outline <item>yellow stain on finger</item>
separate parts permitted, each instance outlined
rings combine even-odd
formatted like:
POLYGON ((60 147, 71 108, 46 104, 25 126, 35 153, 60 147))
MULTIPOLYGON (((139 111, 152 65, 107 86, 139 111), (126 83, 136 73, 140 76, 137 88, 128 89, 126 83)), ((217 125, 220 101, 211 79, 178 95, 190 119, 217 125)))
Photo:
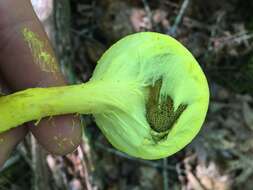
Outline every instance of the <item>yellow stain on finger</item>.
POLYGON ((26 43, 27 43, 30 49, 35 62, 36 63, 37 63, 44 72, 48 72, 55 73, 58 71, 58 67, 57 65, 56 58, 52 55, 46 50, 45 43, 41 40, 39 38, 36 34, 27 28, 25 27, 26 28, 22 29, 22 34, 26 43))

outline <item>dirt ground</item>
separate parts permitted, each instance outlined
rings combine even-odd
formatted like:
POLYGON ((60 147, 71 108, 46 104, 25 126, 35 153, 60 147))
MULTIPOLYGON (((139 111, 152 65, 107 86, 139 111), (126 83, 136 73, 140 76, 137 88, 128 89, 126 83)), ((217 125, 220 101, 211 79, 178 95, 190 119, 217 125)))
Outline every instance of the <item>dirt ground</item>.
MULTIPOLYGON (((41 185, 50 189, 65 189, 76 190, 87 189, 110 190, 167 190, 171 189, 196 190, 225 190, 234 189, 253 190, 253 47, 253 1, 249 0, 211 0, 207 1, 199 0, 70 0, 69 16, 69 25, 63 25, 68 28, 61 34, 57 33, 55 41, 68 44, 67 48, 58 50, 59 56, 62 61, 62 68, 71 83, 86 82, 91 76, 97 61, 103 53, 110 45, 124 36, 135 32, 146 31, 155 31, 173 36, 185 45, 194 55, 203 69, 208 79, 211 94, 209 111, 201 131, 194 141, 181 151, 172 156, 162 160, 152 161, 141 160, 130 157, 114 149, 96 127, 92 117, 86 115, 82 118, 85 123, 85 133, 82 144, 75 153, 62 157, 42 154, 45 159, 43 164, 47 169, 40 175, 47 175, 48 180, 41 185), (67 60, 71 60, 71 64, 63 60, 65 55, 67 60)), ((34 177, 36 171, 32 170, 29 163, 32 156, 27 151, 27 144, 23 143, 13 155, 9 164, 0 174, 0 189, 38 189, 34 177), (24 176, 21 171, 28 171, 24 176)), ((39 175, 41 180, 45 177, 39 175)))

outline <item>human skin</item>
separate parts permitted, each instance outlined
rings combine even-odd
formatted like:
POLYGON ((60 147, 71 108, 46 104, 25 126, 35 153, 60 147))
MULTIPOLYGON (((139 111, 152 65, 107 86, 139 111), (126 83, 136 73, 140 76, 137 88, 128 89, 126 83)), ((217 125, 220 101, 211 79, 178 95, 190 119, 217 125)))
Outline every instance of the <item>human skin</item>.
MULTIPOLYGON (((38 36, 45 46, 45 51, 53 57, 55 56, 51 46, 41 24, 37 18, 33 10, 29 0, 0 0, 0 91, 5 94, 29 88, 37 87, 61 86, 67 84, 66 83, 57 65, 52 71, 44 69, 41 65, 36 62, 29 46, 22 35, 22 31, 26 28, 32 31, 38 36)), ((66 115, 64 116, 60 116, 42 119, 36 126, 31 122, 24 125, 1 134, 0 135, 0 167, 6 160, 13 149, 25 136, 30 130, 43 147, 51 153, 63 155, 73 151, 79 145, 81 138, 81 126, 78 117, 73 115, 66 115)))

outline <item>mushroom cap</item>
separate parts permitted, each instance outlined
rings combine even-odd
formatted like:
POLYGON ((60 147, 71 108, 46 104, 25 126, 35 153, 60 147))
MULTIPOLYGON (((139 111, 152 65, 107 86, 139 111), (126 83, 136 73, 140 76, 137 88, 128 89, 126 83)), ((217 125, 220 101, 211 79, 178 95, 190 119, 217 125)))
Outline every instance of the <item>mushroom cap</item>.
POLYGON ((189 51, 178 41, 167 35, 151 32, 142 32, 127 36, 120 40, 107 50, 100 59, 91 79, 92 82, 101 81, 107 82, 104 90, 107 93, 108 109, 105 113, 100 113, 94 114, 95 120, 102 132, 113 146, 122 151, 135 157, 146 159, 158 159, 172 155, 190 143, 199 131, 204 121, 207 112, 209 101, 209 90, 206 78, 201 68, 198 63, 189 51), (187 105, 187 107, 173 124, 166 137, 157 141, 151 136, 158 132, 153 130, 147 118, 147 105, 150 89, 159 78, 163 81, 159 93, 159 101, 164 102, 168 96, 172 99, 175 110, 182 104, 187 105))

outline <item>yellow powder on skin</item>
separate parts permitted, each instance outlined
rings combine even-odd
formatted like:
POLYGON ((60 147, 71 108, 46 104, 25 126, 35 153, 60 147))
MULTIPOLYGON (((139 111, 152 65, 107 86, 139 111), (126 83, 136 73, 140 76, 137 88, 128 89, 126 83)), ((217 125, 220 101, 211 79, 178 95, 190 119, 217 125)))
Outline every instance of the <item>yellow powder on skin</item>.
POLYGON ((25 28, 22 30, 22 34, 26 43, 27 43, 30 49, 34 59, 35 63, 37 63, 44 72, 49 72, 54 73, 58 71, 58 68, 55 57, 48 52, 45 47, 45 43, 41 40, 39 38, 36 34, 27 28, 25 28))

